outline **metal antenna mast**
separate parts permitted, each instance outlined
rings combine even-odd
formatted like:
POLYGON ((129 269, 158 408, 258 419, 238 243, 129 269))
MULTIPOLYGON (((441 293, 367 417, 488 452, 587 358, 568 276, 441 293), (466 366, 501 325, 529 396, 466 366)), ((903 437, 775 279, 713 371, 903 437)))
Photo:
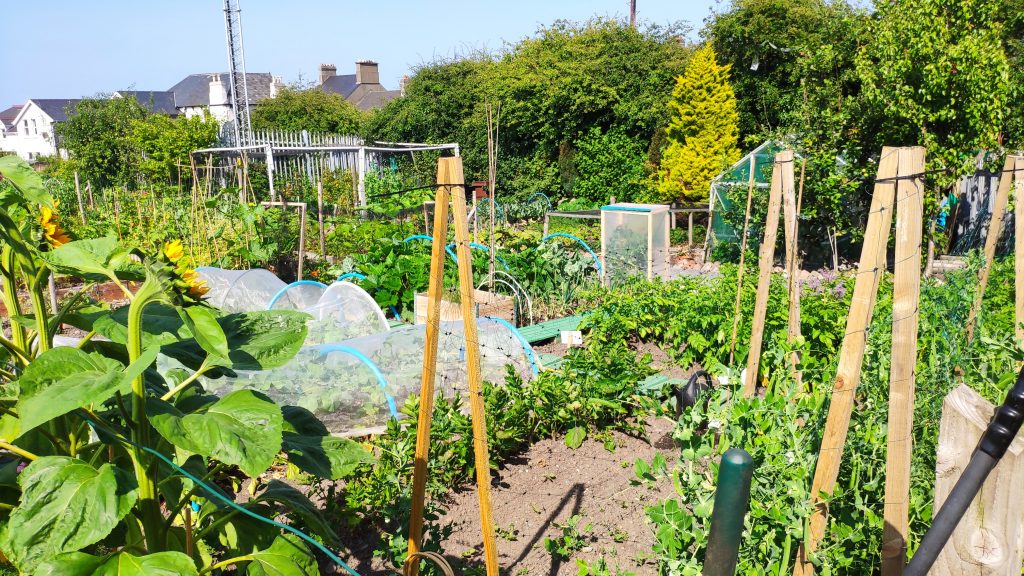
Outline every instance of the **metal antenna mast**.
POLYGON ((245 69, 242 32, 240 0, 224 0, 225 26, 229 62, 230 90, 229 96, 234 116, 234 134, 236 147, 246 145, 251 133, 251 128, 249 108, 249 101, 245 69))

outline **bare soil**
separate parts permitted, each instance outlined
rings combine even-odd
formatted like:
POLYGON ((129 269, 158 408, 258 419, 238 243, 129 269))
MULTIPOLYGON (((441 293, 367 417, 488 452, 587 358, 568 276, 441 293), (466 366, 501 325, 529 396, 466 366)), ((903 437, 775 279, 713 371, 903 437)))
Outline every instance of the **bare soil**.
MULTIPOLYGON (((577 573, 576 558, 595 563, 603 556, 614 574, 616 567, 639 574, 656 574, 656 567, 651 559, 654 534, 643 509, 673 496, 675 491, 667 478, 647 485, 636 483, 633 464, 639 457, 648 461, 661 451, 670 462, 677 452, 670 436, 673 423, 664 419, 650 418, 647 440, 613 432, 614 451, 607 450, 601 441, 589 437, 577 450, 569 449, 561 438, 544 440, 534 445, 518 460, 503 468, 491 493, 499 559, 503 575, 568 575, 577 573), (544 541, 562 536, 562 527, 574 514, 582 517, 576 526, 586 542, 583 548, 568 560, 545 551, 544 541)), ((464 490, 453 495, 446 518, 452 532, 442 546, 459 574, 483 562, 477 490, 464 490)))

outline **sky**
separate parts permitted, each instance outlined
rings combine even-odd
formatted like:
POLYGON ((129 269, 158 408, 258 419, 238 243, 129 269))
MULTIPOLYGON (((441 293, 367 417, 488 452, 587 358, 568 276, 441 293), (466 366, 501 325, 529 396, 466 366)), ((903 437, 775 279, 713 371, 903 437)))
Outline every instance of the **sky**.
MULTIPOLYGON (((378 61, 382 84, 396 90, 400 78, 419 64, 479 49, 494 51, 535 33, 538 27, 562 19, 579 21, 598 16, 627 19, 630 0, 416 0, 288 0, 240 0, 247 72, 271 72, 287 83, 315 81, 320 63, 335 63, 339 74, 354 73, 354 61, 366 59, 378 61)), ((228 71, 222 0, 36 0, 5 3, 0 49, 7 56, 0 67, 0 109, 34 98, 75 98, 126 89, 166 90, 189 74, 228 71)), ((692 25, 691 39, 720 0, 637 0, 637 20, 662 25, 679 21, 692 25)))

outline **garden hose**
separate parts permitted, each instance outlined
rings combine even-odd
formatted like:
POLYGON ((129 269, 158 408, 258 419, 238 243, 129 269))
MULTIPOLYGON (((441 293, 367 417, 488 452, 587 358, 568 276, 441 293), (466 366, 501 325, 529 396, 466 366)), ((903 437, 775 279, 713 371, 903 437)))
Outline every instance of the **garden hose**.
POLYGON ((969 463, 935 517, 933 523, 922 539, 920 546, 904 571, 902 576, 925 576, 928 572, 987 478, 1008 449, 1024 422, 1024 368, 1022 368, 1014 385, 1008 393, 1002 405, 998 408, 973 453, 969 463))
MULTIPOLYGON (((339 557, 314 539, 296 528, 259 515, 236 503, 231 499, 224 495, 217 489, 204 482, 178 465, 158 451, 136 443, 129 439, 111 430, 104 429, 103 433, 122 443, 142 450, 152 455, 205 490, 209 494, 231 508, 254 519, 292 533, 319 551, 336 564, 353 576, 361 576, 339 557)), ((97 423, 85 416, 81 416, 98 436, 101 428, 97 423)))

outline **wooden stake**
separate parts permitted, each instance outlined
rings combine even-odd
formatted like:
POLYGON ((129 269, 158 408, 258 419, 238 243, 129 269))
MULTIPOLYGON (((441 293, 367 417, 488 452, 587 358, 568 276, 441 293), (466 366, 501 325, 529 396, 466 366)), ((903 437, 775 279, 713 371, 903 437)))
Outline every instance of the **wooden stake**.
POLYGON ((811 489, 811 501, 815 508, 809 520, 809 529, 798 553, 794 570, 796 576, 813 575, 814 569, 809 557, 816 549, 824 533, 827 511, 820 497, 820 493, 831 494, 835 487, 850 421, 854 397, 863 361, 868 328, 875 302, 879 281, 885 269, 885 251, 892 221, 893 204, 897 171, 897 148, 884 147, 877 174, 851 306, 848 317, 821 446, 811 489))
POLYGON ((784 174, 784 166, 788 167, 788 187, 792 189, 792 171, 793 155, 792 151, 786 151, 776 154, 774 164, 763 240, 759 252, 759 274, 746 371, 743 393, 746 398, 752 396, 756 390, 758 372, 769 293, 772 269, 773 267, 782 192, 786 178, 784 174))
POLYGON ((1024 346, 1024 157, 1016 157, 1014 175, 1015 183, 1014 206, 1015 218, 1015 326, 1018 345, 1024 346))
MULTIPOLYGON (((736 295, 730 344, 729 363, 730 368, 733 362, 741 309, 742 287, 745 268, 745 258, 748 230, 752 201, 752 195, 755 184, 755 155, 751 153, 750 158, 748 190, 741 241, 741 253, 737 276, 736 295)), ((710 231, 712 224, 712 203, 709 209, 708 231, 710 231)))
MULTIPOLYGON (((788 278, 788 289, 789 303, 787 341, 791 344, 797 340, 801 334, 799 267, 797 255, 798 251, 798 211, 796 195, 794 190, 792 177, 793 167, 791 161, 788 166, 783 166, 783 181, 784 227, 786 247, 786 267, 788 278), (784 178, 789 170, 789 179, 784 178)), ((799 352, 793 352, 790 358, 794 380, 798 390, 802 388, 801 383, 801 375, 797 367, 800 361, 799 352)), ((802 191, 805 162, 801 166, 800 186, 802 191)))
POLYGON ((77 199, 81 222, 84 226, 86 223, 86 218, 85 214, 83 198, 82 193, 80 188, 79 177, 78 171, 74 171, 74 176, 75 188, 77 199))
POLYGON ((885 521, 882 544, 882 576, 901 576, 906 562, 906 544, 909 531, 909 504, 915 381, 915 367, 917 359, 918 311, 920 292, 923 200, 924 192, 924 147, 900 148, 898 156, 898 173, 901 178, 897 184, 892 342, 884 512, 885 521), (912 179, 903 177, 918 175, 912 179))
POLYGON ((974 302, 970 310, 966 327, 967 340, 972 341, 978 315, 982 305, 983 298, 987 285, 998 242, 1002 229, 1002 221, 1007 205, 1010 186, 1013 179, 1014 169, 1019 156, 1007 156, 1005 162, 1003 170, 1000 176, 989 225, 984 249, 985 261, 979 273, 978 283, 974 302))
MULTIPOLYGON (((486 570, 487 576, 499 576, 499 570, 490 496, 490 470, 486 431, 486 418, 482 387, 480 359, 480 348, 474 302, 474 288, 465 198, 464 191, 461 187, 453 191, 452 198, 461 307, 466 345, 467 374, 473 433, 474 455, 486 570)), ((456 184, 463 184, 462 158, 454 157, 441 159, 450 164, 449 176, 454 179, 447 181, 456 184)))
POLYGON ((319 244, 321 260, 326 258, 325 239, 324 216, 323 201, 324 203, 323 188, 322 181, 318 181, 317 186, 318 216, 319 244))
MULTIPOLYGON (((434 220, 431 264, 428 288, 427 319, 426 323, 424 353, 417 427, 417 435, 412 493, 412 506, 410 520, 409 551, 410 556, 421 550, 425 492, 430 442, 430 432, 433 407, 439 337, 439 329, 447 239, 450 196, 458 188, 440 185, 437 189, 436 201, 434 208, 434 220)), ((437 183, 452 184, 451 165, 442 158, 438 161, 437 183)), ((416 576, 418 572, 418 562, 410 570, 411 576, 416 576)))
POLYGON ((305 249, 305 233, 307 220, 306 215, 306 207, 305 203, 302 203, 299 208, 300 219, 299 230, 299 244, 297 268, 297 280, 302 280, 303 274, 304 257, 305 249))
MULTIPOLYGON (((948 576, 1019 576, 1024 558, 1024 525, 1019 521, 1024 514, 1024 503, 1019 495, 1019 488, 1024 480, 1024 437, 1018 436, 983 485, 935 562, 930 574, 948 576)), ((960 385, 944 399, 938 438, 936 461, 935 503, 932 509, 935 514, 945 502, 970 459, 979 438, 986 429, 995 407, 965 385, 960 385)))

